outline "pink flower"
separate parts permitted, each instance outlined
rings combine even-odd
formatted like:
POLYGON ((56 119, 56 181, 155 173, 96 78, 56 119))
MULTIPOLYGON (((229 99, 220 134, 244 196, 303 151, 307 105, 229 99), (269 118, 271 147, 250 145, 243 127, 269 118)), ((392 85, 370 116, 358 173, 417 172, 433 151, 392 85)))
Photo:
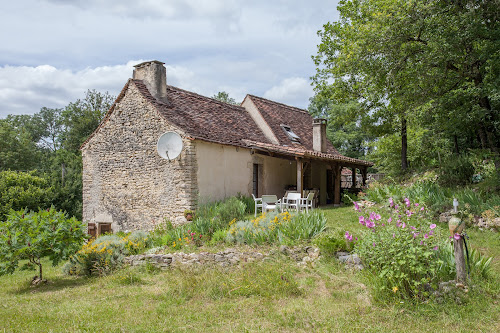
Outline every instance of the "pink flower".
POLYGON ((390 207, 393 207, 394 206, 394 202, 392 197, 388 199, 390 200, 389 201, 390 207))
POLYGON ((429 238, 429 235, 428 234, 424 234, 424 238, 427 239, 429 238))
POLYGON ((411 211, 407 210, 406 213, 407 216, 410 217, 411 217, 411 216, 413 213, 411 211))
POLYGON ((357 202, 354 201, 353 203, 356 211, 360 212, 361 210, 357 202))
POLYGON ((403 230, 406 226, 406 223, 403 222, 402 226, 403 230))
POLYGON ((416 203, 414 204, 416 208, 417 207, 419 206, 419 203, 416 203))
POLYGON ((459 240, 461 237, 461 235, 456 233, 455 233, 453 237, 454 237, 455 240, 459 240))
POLYGON ((365 220, 363 216, 359 216, 359 223, 363 225, 367 225, 366 224, 365 220))
POLYGON ((420 243, 420 245, 423 245, 424 244, 422 240, 420 243))
POLYGON ((392 221, 392 217, 389 217, 388 221, 386 222, 391 223, 392 221))
POLYGON ((416 230, 417 228, 413 226, 411 226, 409 227, 413 230, 416 230))
POLYGON ((392 237, 395 238, 395 233, 393 233, 392 237))
POLYGON ((397 205, 395 205, 395 209, 398 210, 399 208, 399 206, 397 205))
POLYGON ((432 249, 436 251, 440 248, 437 246, 436 246, 432 249))
POLYGON ((373 246, 374 247, 376 247, 376 243, 374 241, 373 246))
POLYGON ((424 211, 425 210, 424 207, 420 207, 422 208, 419 210, 424 211))
POLYGON ((345 236, 346 240, 351 241, 352 241, 353 238, 352 235, 350 235, 348 231, 346 231, 345 236))
POLYGON ((411 204, 410 205, 410 200, 407 198, 404 199, 404 200, 406 204, 407 207, 409 208, 411 204))
POLYGON ((434 231, 435 230, 430 230, 429 234, 430 235, 428 236, 433 235, 434 231))
POLYGON ((432 229, 436 228, 436 224, 431 224, 429 228, 432 229))
POLYGON ((373 221, 369 220, 367 220, 365 225, 367 225, 365 226, 369 228, 373 228, 375 227, 375 223, 373 221))

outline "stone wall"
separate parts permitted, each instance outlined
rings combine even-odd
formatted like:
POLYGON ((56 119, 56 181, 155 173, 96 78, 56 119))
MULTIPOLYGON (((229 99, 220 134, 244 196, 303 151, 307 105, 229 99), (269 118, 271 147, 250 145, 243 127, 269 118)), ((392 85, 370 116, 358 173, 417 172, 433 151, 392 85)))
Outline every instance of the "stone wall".
POLYGON ((185 222, 183 215, 184 209, 194 209, 197 196, 197 170, 195 142, 184 137, 183 132, 169 124, 161 117, 153 106, 144 99, 133 83, 130 83, 124 96, 115 106, 113 111, 95 134, 82 149, 83 165, 83 218, 85 222, 112 222, 112 228, 114 232, 121 230, 153 229, 155 223, 161 223, 165 218, 175 223, 185 222), (175 131, 183 137, 184 148, 179 158, 173 161, 164 160, 157 154, 156 146, 159 136, 167 131, 175 131))

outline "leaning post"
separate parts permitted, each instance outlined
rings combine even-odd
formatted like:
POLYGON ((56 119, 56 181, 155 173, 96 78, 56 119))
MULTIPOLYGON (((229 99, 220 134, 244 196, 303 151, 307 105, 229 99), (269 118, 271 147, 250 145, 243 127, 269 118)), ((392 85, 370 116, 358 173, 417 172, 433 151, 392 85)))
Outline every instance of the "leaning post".
POLYGON ((464 242, 462 233, 464 229, 464 224, 462 220, 457 216, 458 212, 458 202, 455 198, 453 202, 454 209, 452 213, 452 217, 449 221, 449 228, 452 238, 454 246, 454 253, 456 268, 456 281, 465 285, 467 276, 465 260, 464 251, 464 242))

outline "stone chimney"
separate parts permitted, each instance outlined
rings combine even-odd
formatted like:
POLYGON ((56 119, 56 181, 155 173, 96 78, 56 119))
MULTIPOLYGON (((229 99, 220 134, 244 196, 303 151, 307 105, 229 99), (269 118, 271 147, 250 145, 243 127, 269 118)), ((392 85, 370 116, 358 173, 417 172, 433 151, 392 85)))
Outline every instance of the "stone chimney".
POLYGON ((166 103, 167 101, 166 69, 163 65, 165 63, 155 60, 152 61, 144 62, 134 66, 135 68, 133 72, 133 79, 142 80, 145 84, 152 96, 161 101, 166 103))
POLYGON ((325 119, 320 118, 316 118, 314 119, 313 120, 313 150, 319 152, 326 153, 326 141, 327 143, 326 132, 327 120, 325 119))

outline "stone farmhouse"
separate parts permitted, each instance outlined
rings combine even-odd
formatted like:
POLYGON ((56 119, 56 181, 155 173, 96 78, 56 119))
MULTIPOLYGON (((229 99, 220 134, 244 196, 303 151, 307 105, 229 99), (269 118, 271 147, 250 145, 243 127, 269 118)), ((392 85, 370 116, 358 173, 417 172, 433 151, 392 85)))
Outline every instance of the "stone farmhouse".
POLYGON ((342 168, 358 169, 365 180, 367 169, 373 163, 342 156, 326 138, 326 120, 312 118, 307 111, 248 94, 239 107, 167 85, 166 70, 161 61, 150 61, 136 65, 134 72, 96 130, 81 146, 83 161, 83 220, 89 224, 106 225, 114 231, 124 230, 151 229, 158 223, 168 219, 177 224, 185 222, 184 213, 186 209, 196 209, 198 200, 218 200, 238 194, 249 195, 275 194, 281 198, 287 189, 301 190, 316 188, 319 195, 319 204, 340 203, 340 184, 342 168), (184 147, 178 158, 171 160, 161 158, 157 151, 157 141, 162 134, 170 131, 179 134, 184 147))

